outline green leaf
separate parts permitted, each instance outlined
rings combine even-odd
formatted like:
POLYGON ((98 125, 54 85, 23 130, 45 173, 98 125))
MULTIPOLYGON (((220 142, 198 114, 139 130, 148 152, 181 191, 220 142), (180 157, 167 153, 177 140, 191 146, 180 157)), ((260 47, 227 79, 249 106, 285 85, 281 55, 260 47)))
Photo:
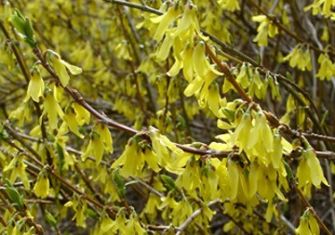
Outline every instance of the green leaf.
POLYGON ((23 15, 20 11, 16 9, 12 15, 10 20, 13 25, 21 38, 22 38, 32 47, 36 47, 36 43, 37 44, 35 40, 33 31, 32 26, 30 20, 23 15))
POLYGON ((56 218, 48 211, 45 211, 45 218, 48 224, 49 224, 53 227, 56 227, 58 222, 56 218))
POLYGON ((113 181, 116 187, 117 187, 117 191, 119 195, 119 196, 123 198, 125 195, 126 188, 125 185, 125 181, 123 177, 119 174, 119 169, 117 169, 113 171, 112 175, 113 181))
POLYGON ((60 173, 61 172, 63 168, 65 162, 64 161, 65 157, 64 156, 64 151, 62 147, 62 146, 57 143, 56 145, 56 149, 59 160, 58 163, 60 173))
POLYGON ((15 207, 20 210, 24 209, 24 204, 23 197, 13 185, 6 179, 5 180, 5 186, 7 195, 9 200, 13 205, 15 207))
POLYGON ((173 178, 167 175, 162 174, 161 176, 160 174, 160 177, 164 185, 168 190, 169 191, 176 189, 175 180, 174 182, 173 178))

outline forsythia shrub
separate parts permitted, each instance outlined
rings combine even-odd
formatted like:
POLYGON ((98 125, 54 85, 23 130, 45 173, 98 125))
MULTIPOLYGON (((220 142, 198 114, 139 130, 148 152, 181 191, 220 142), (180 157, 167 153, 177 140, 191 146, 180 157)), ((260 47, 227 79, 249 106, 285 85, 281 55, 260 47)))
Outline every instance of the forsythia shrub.
POLYGON ((335 234, 334 180, 335 138, 335 53, 334 40, 335 0, 298 1, 214 0, 72 0, 19 0, 0 0, 0 234, 26 234, 227 234, 335 234))

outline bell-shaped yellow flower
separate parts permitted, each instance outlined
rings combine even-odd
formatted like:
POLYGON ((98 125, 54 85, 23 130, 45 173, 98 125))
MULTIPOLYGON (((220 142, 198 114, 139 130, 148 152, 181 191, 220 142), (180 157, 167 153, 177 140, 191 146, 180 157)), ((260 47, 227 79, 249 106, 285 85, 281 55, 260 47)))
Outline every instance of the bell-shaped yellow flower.
POLYGON ((112 164, 111 168, 113 169, 120 168, 120 174, 124 177, 131 177, 129 176, 137 177, 142 175, 142 170, 144 166, 144 160, 143 156, 137 146, 137 142, 136 138, 133 138, 129 140, 127 145, 126 145, 125 149, 119 158, 112 164))
POLYGON ((196 15, 196 7, 194 6, 189 5, 184 7, 186 8, 185 10, 182 17, 178 23, 178 24, 176 28, 173 32, 174 37, 175 36, 179 36, 183 38, 186 36, 189 38, 190 38, 188 34, 187 36, 187 32, 194 32, 198 33, 200 32, 200 28, 197 16, 196 15))
POLYGON ((75 113, 72 111, 70 111, 64 115, 64 120, 66 123, 69 129, 76 135, 80 138, 83 138, 83 136, 79 131, 79 125, 76 118, 75 113))
POLYGON ((43 105, 44 106, 44 110, 43 114, 46 114, 48 118, 49 122, 49 125, 51 129, 56 129, 57 127, 57 117, 60 116, 61 118, 65 115, 64 114, 60 106, 52 94, 49 93, 45 98, 43 105))
POLYGON ((172 37, 170 33, 166 33, 165 37, 159 49, 156 54, 156 58, 160 61, 165 61, 169 55, 171 48, 174 42, 174 38, 172 37))
POLYGON ((52 64, 55 71, 59 78, 61 83, 64 87, 68 85, 70 78, 69 73, 68 75, 67 68, 72 75, 77 75, 81 73, 82 73, 82 69, 76 66, 72 65, 65 61, 60 57, 60 55, 53 51, 49 50, 47 51, 51 54, 50 57, 51 64, 52 64))
POLYGON ((304 213, 300 218, 300 222, 298 227, 295 231, 297 235, 319 235, 320 233, 319 226, 316 220, 312 214, 311 215, 310 210, 307 209, 304 213))
POLYGON ((239 1, 237 0, 218 0, 218 3, 224 10, 233 11, 231 12, 236 11, 240 9, 239 1))
POLYGON ((301 45, 297 45, 286 57, 283 58, 284 61, 289 61, 289 63, 292 68, 296 67, 303 71, 308 70, 309 72, 312 68, 310 52, 308 48, 305 51, 303 50, 301 45))
POLYGON ((79 125, 88 124, 90 123, 90 112, 77 103, 73 103, 72 106, 76 115, 76 119, 79 125))
POLYGON ((158 26, 155 33, 153 37, 156 41, 161 41, 161 40, 164 36, 168 28, 176 18, 178 15, 178 13, 175 7, 170 7, 163 15, 155 17, 151 19, 152 22, 158 24, 158 26))
POLYGON ((49 194, 49 180, 47 176, 43 171, 42 173, 40 173, 34 186, 33 191, 37 197, 46 198, 49 194))
POLYGON ((327 54, 325 54, 321 53, 318 59, 318 62, 320 66, 319 70, 317 74, 317 77, 321 79, 319 80, 323 80, 325 79, 330 80, 335 74, 335 66, 332 62, 327 54))
POLYGON ((233 142, 240 148, 240 152, 241 151, 247 147, 248 145, 249 140, 251 140, 255 137, 251 138, 250 137, 250 132, 252 128, 252 120, 251 116, 249 112, 247 112, 243 114, 242 118, 237 127, 233 135, 233 142))
POLYGON ((68 83, 70 79, 70 77, 66 69, 66 68, 62 62, 61 64, 61 60, 60 58, 55 56, 56 57, 52 57, 51 61, 54 69, 60 80, 61 84, 65 87, 68 83))
POLYGON ((111 153, 113 150, 113 141, 112 136, 109 129, 106 125, 100 123, 96 125, 95 130, 98 133, 100 141, 102 141, 103 142, 105 151, 111 153))
POLYGON ((239 180, 240 176, 239 167, 235 161, 229 160, 227 166, 228 175, 230 188, 230 196, 229 194, 230 200, 234 200, 238 196, 238 192, 240 179, 239 180))
POLYGON ((321 183, 323 183, 328 186, 328 183, 325 177, 324 177, 322 169, 319 160, 318 160, 314 151, 310 145, 306 150, 303 151, 300 162, 299 163, 296 174, 298 179, 298 187, 301 188, 307 187, 310 183, 314 185, 315 187, 320 188, 321 183))
POLYGON ((278 34, 278 30, 277 26, 273 25, 266 15, 258 15, 252 17, 252 20, 256 22, 259 22, 260 24, 257 29, 258 34, 257 35, 255 39, 253 41, 258 43, 259 46, 267 46, 268 44, 268 36, 273 37, 278 34))
POLYGON ((27 92, 28 97, 31 97, 35 102, 39 102, 39 97, 43 96, 44 88, 44 82, 39 72, 38 71, 34 71, 29 82, 27 92))

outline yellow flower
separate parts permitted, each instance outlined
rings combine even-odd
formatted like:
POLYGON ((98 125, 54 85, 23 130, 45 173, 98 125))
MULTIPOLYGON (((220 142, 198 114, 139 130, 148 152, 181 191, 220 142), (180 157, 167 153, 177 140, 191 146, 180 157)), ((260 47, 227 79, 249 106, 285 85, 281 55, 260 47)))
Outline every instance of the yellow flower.
POLYGON ((188 48, 184 50, 182 55, 183 57, 183 61, 187 61, 187 63, 184 63, 183 68, 183 74, 185 78, 188 82, 191 82, 193 79, 194 74, 193 71, 193 65, 188 61, 192 61, 193 50, 190 48, 188 48))
POLYGON ((218 0, 218 3, 223 9, 234 12, 232 11, 240 10, 240 8, 239 1, 237 0, 218 0))
POLYGON ((307 69, 309 71, 312 69, 310 52, 308 48, 304 52, 301 45, 297 45, 285 58, 284 56, 283 61, 289 61, 289 63, 292 68, 296 67, 303 71, 304 71, 307 69))
POLYGON ((67 71, 67 68, 72 75, 77 75, 81 73, 82 73, 82 69, 76 66, 70 64, 62 59, 61 59, 60 55, 55 52, 51 50, 49 50, 47 51, 51 54, 50 56, 50 60, 56 73, 58 76, 63 87, 67 86, 70 79, 70 77, 67 71))
POLYGON ((249 199, 253 197, 256 193, 258 189, 258 185, 259 173, 260 173, 259 168, 256 163, 252 163, 249 170, 247 185, 248 183, 248 191, 244 193, 246 194, 246 195, 249 199))
POLYGON ((213 112, 216 117, 218 117, 220 116, 219 112, 220 104, 220 95, 219 90, 217 84, 213 84, 208 90, 208 96, 206 97, 207 99, 208 104, 208 108, 213 112))
POLYGON ((123 231, 121 231, 125 234, 130 234, 143 235, 147 234, 146 230, 143 228, 142 227, 135 212, 133 212, 130 217, 130 218, 127 222, 126 229, 123 231))
POLYGON ((274 169, 279 169, 282 158, 283 152, 283 148, 281 138, 279 134, 275 134, 274 136, 273 143, 273 151, 270 153, 271 157, 271 162, 274 169))
POLYGON ((267 123, 267 121, 265 116, 262 112, 258 112, 255 119, 255 124, 254 126, 250 132, 250 136, 252 137, 248 142, 247 149, 251 149, 255 146, 258 147, 258 152, 262 152, 261 149, 263 149, 268 153, 273 152, 273 134, 271 129, 267 123))
POLYGON ((77 121, 76 117, 73 111, 70 111, 64 115, 64 120, 66 123, 69 129, 76 135, 80 138, 83 138, 83 136, 79 131, 79 125, 77 121))
POLYGON ((10 182, 15 182, 17 178, 20 178, 22 181, 24 185, 25 189, 27 189, 27 191, 30 187, 28 176, 26 172, 26 165, 23 161, 23 160, 18 157, 14 157, 6 167, 4 167, 3 172, 11 171, 10 178, 10 182))
POLYGON ((240 71, 236 78, 236 80, 242 87, 244 89, 248 88, 250 84, 249 71, 248 72, 249 67, 248 69, 248 64, 244 63, 243 63, 240 69, 240 71))
POLYGON ((90 112, 88 111, 80 105, 76 102, 72 104, 72 106, 74 110, 76 115, 76 119, 79 125, 88 124, 89 124, 90 120, 90 112))
POLYGON ((143 159, 144 157, 145 161, 152 170, 157 173, 158 172, 160 171, 160 168, 158 164, 158 158, 156 154, 150 149, 149 148, 145 148, 142 154, 143 154, 143 159))
POLYGON ((249 112, 247 112, 243 114, 242 118, 237 127, 233 135, 233 142, 240 148, 240 152, 241 151, 247 147, 249 139, 250 140, 252 140, 252 138, 250 138, 250 132, 252 128, 252 121, 251 116, 249 112))
POLYGON ((105 151, 111 153, 109 152, 113 152, 113 141, 112 136, 109 129, 106 125, 102 124, 97 124, 95 129, 94 129, 99 136, 99 140, 103 142, 105 151))
POLYGON ((86 228, 86 217, 85 213, 87 208, 87 205, 88 204, 79 202, 77 207, 75 209, 76 212, 73 218, 74 219, 76 220, 76 225, 82 227, 82 228, 86 228))
POLYGON ((47 176, 43 171, 42 173, 40 173, 34 186, 33 191, 37 197, 46 198, 49 194, 49 180, 47 176))
POLYGON ((200 171, 199 167, 196 161, 192 160, 190 160, 182 174, 180 175, 176 181, 176 185, 181 188, 182 188, 192 196, 197 197, 197 189, 200 189, 201 184, 200 171))
POLYGON ((309 209, 308 208, 300 218, 300 222, 298 227, 295 231, 297 235, 319 235, 320 233, 318 224, 316 220, 312 214, 311 213, 309 209))
POLYGON ((272 23, 268 18, 267 16, 263 15, 252 16, 252 20, 256 22, 259 22, 260 24, 257 29, 257 31, 258 33, 256 37, 253 41, 258 43, 259 46, 267 46, 268 44, 268 36, 273 37, 278 34, 278 28, 274 25, 272 23))
POLYGON ((312 8, 312 13, 313 15, 317 15, 317 14, 321 13, 325 16, 327 17, 332 16, 332 9, 335 5, 335 1, 333 0, 314 0, 313 3, 303 9, 306 11, 311 10, 312 8))
POLYGON ((156 54, 156 58, 160 61, 165 61, 169 55, 171 48, 174 42, 174 38, 172 37, 170 33, 166 33, 165 37, 157 53, 156 54))
POLYGON ((170 7, 167 12, 166 11, 163 15, 152 18, 151 21, 156 24, 158 24, 158 26, 155 33, 153 37, 156 41, 161 41, 167 31, 168 28, 175 19, 177 18, 178 14, 177 9, 176 11, 175 7, 170 7))
POLYGON ((29 82, 27 92, 28 97, 31 97, 35 102, 39 102, 39 97, 43 96, 44 88, 44 82, 39 72, 40 71, 34 71, 29 82))
POLYGON ((190 154, 184 152, 176 146, 176 144, 172 142, 165 136, 159 133, 155 128, 151 127, 150 128, 150 137, 152 144, 152 149, 155 153, 158 159, 158 163, 166 169, 167 171, 178 174, 184 170, 183 166, 184 167, 190 157, 190 154))
POLYGON ((200 77, 205 80, 205 76, 210 72, 211 72, 217 75, 222 75, 222 73, 216 70, 213 65, 211 65, 206 57, 205 52, 205 43, 201 41, 201 42, 198 43, 193 52, 192 61, 193 65, 193 69, 198 75, 200 77))
POLYGON ((300 162, 299 163, 296 174, 298 179, 298 184, 299 188, 303 188, 307 186, 308 186, 308 184, 312 183, 315 187, 320 188, 321 182, 328 186, 328 183, 323 174, 323 173, 319 160, 318 160, 314 151, 310 145, 309 145, 307 149, 303 151, 300 162))
POLYGON ((104 149, 103 143, 100 139, 96 134, 97 133, 93 133, 91 138, 87 146, 85 151, 82 156, 82 158, 84 161, 88 158, 86 157, 92 156, 95 158, 96 164, 97 165, 99 165, 103 157, 104 149))
POLYGON ((137 147, 136 139, 132 138, 128 142, 125 149, 119 158, 112 164, 111 168, 113 169, 120 168, 120 175, 127 177, 133 176, 134 177, 141 176, 142 174, 142 170, 144 166, 145 161, 144 163, 143 155, 142 155, 137 147))
POLYGON ((184 7, 186 8, 182 17, 178 23, 177 27, 176 28, 173 32, 173 35, 176 36, 185 37, 186 35, 189 39, 190 38, 188 34, 187 36, 187 32, 194 32, 198 33, 200 32, 200 28, 198 20, 196 14, 196 7, 192 5, 193 6, 189 5, 184 7))
POLYGON ((335 66, 329 58, 327 54, 320 54, 319 59, 318 57, 318 62, 320 66, 319 70, 317 74, 317 77, 319 77, 321 81, 322 80, 326 79, 329 80, 334 76, 335 72, 335 66))
POLYGON ((46 114, 48 118, 49 122, 49 125, 51 129, 56 129, 57 127, 57 117, 60 116, 61 118, 65 115, 64 114, 60 106, 52 94, 49 93, 44 100, 43 107, 44 105, 44 110, 43 114, 46 114))
POLYGON ((230 188, 230 192, 229 190, 230 195, 229 196, 230 200, 235 200, 238 195, 239 184, 240 178, 239 180, 240 176, 239 166, 234 161, 230 160, 229 159, 227 166, 228 176, 228 180, 230 188))

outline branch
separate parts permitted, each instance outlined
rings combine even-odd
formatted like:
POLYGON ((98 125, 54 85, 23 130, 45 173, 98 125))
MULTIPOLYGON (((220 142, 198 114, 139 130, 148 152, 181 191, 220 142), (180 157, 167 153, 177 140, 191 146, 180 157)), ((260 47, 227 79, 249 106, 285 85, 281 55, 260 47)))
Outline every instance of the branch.
POLYGON ((134 3, 120 0, 103 0, 108 3, 117 4, 134 8, 147 12, 152 13, 157 15, 161 15, 164 14, 160 11, 154 8, 152 8, 148 6, 134 3))
POLYGON ((251 103, 253 102, 252 98, 248 96, 241 86, 237 83, 235 79, 231 73, 230 70, 226 64, 220 61, 220 60, 214 53, 206 43, 206 51, 209 56, 215 63, 224 74, 225 76, 228 80, 233 86, 237 92, 238 92, 242 99, 249 103, 251 103))

